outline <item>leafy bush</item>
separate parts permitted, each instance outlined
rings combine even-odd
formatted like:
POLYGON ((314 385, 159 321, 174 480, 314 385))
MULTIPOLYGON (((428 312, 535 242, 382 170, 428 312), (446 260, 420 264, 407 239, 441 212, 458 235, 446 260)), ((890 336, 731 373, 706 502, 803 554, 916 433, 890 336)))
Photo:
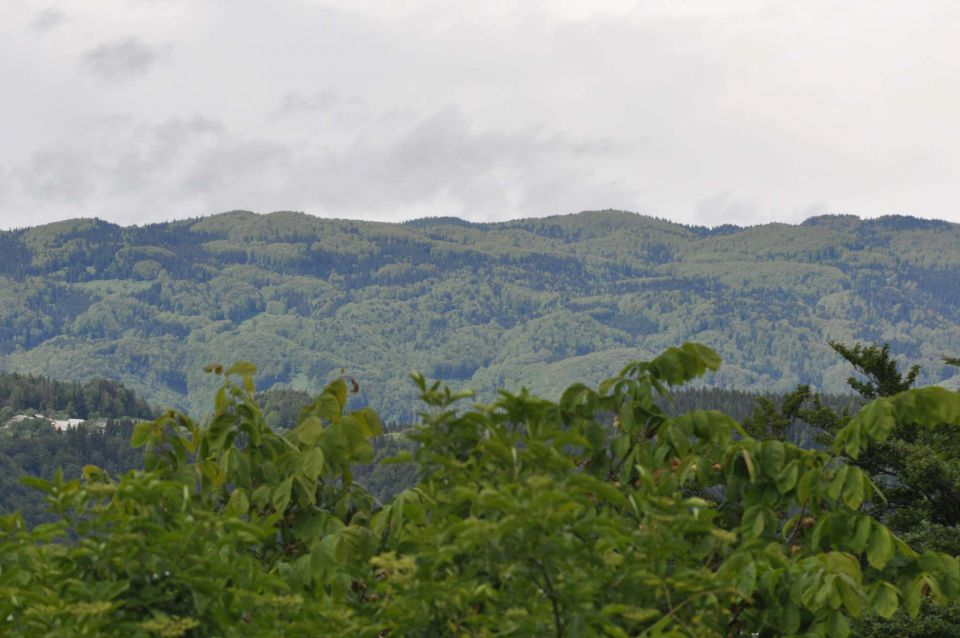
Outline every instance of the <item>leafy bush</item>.
POLYGON ((382 425, 372 409, 345 411, 350 388, 341 378, 328 386, 301 413, 295 426, 281 435, 268 429, 254 397, 253 366, 244 363, 212 371, 225 377, 207 427, 175 411, 136 426, 132 442, 147 449, 146 468, 113 479, 97 467, 85 467, 82 480, 35 481, 59 520, 28 529, 17 514, 0 521, 0 627, 6 635, 238 636, 260 635, 425 636, 456 635, 652 636, 849 635, 853 619, 874 614, 889 618, 901 607, 915 615, 924 603, 955 600, 960 592, 960 568, 955 557, 933 551, 915 552, 865 509, 883 496, 866 471, 850 462, 904 423, 919 429, 960 425, 960 395, 937 388, 911 389, 871 402, 837 432, 830 450, 806 450, 778 440, 754 440, 736 421, 717 411, 693 411, 671 418, 656 403, 669 390, 720 366, 718 355, 701 345, 685 344, 646 362, 634 362, 595 389, 575 384, 556 402, 505 391, 492 404, 459 407, 469 395, 414 377, 427 408, 416 431, 414 453, 398 460, 416 462, 421 482, 382 506, 354 481, 351 467, 370 461, 382 425))

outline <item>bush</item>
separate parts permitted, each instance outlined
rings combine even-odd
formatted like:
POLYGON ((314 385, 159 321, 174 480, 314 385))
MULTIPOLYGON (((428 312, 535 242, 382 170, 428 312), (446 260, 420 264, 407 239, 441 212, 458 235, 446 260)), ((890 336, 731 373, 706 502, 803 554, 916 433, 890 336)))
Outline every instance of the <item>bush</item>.
POLYGON ((414 461, 421 481, 383 507, 353 480, 351 467, 370 461, 381 422, 369 408, 347 412, 348 384, 336 380, 302 410, 296 425, 282 435, 269 430, 254 399, 253 366, 242 363, 212 372, 225 376, 208 426, 172 411, 135 427, 132 443, 147 448, 146 469, 114 478, 89 465, 78 480, 35 481, 59 520, 29 530, 17 515, 3 517, 0 535, 0 626, 6 635, 206 636, 261 635, 424 636, 457 635, 654 636, 849 635, 852 619, 874 614, 891 618, 900 607, 915 615, 923 603, 955 600, 960 592, 960 572, 956 558, 932 551, 916 553, 864 508, 883 495, 862 469, 844 461, 887 437, 898 422, 921 428, 960 424, 960 395, 937 388, 913 389, 873 401, 836 434, 832 450, 806 450, 782 441, 753 439, 732 419, 716 411, 695 411, 670 418, 656 403, 669 390, 720 366, 713 350, 687 343, 648 362, 634 362, 595 389, 575 384, 556 402, 504 391, 493 404, 458 408, 467 395, 415 377, 427 409, 415 433, 414 461))

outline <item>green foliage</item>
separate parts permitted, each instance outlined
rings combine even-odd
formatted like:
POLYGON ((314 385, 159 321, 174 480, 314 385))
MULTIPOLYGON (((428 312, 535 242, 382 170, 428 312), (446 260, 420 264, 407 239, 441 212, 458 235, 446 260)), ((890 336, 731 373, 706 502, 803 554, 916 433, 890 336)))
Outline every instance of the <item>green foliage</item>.
POLYGON ((46 509, 42 494, 22 484, 21 479, 26 476, 34 476, 50 480, 59 470, 67 477, 79 477, 85 464, 95 464, 114 474, 120 474, 143 465, 142 451, 131 447, 129 441, 134 423, 128 419, 108 420, 102 429, 83 426, 63 432, 53 430, 47 421, 37 419, 33 429, 25 431, 29 421, 14 424, 0 431, 0 514, 19 512, 29 524, 51 521, 53 517, 46 509))
POLYGON ((454 635, 653 636, 847 636, 865 615, 893 616, 900 608, 915 616, 926 602, 943 603, 960 597, 960 568, 954 556, 930 550, 916 551, 864 507, 882 500, 881 489, 865 470, 837 456, 864 454, 907 424, 920 430, 960 426, 959 395, 934 388, 911 389, 872 402, 836 432, 833 449, 808 450, 775 438, 757 439, 720 411, 696 410, 671 417, 659 404, 670 391, 720 366, 715 351, 689 343, 646 361, 633 362, 598 386, 572 385, 556 403, 521 392, 501 392, 494 402, 461 407, 470 394, 414 377, 426 410, 412 437, 417 446, 399 461, 415 462, 421 481, 382 506, 354 481, 353 467, 370 461, 383 426, 370 408, 347 409, 351 384, 337 378, 303 408, 295 426, 282 433, 269 430, 255 398, 251 364, 210 367, 223 378, 207 426, 173 410, 136 426, 131 439, 147 452, 146 468, 114 478, 93 466, 78 480, 35 480, 59 520, 29 529, 16 514, 0 523, 0 628, 6 635, 199 636, 263 635, 420 636, 454 635))
POLYGON ((832 340, 828 345, 866 377, 867 381, 861 381, 854 377, 848 378, 848 385, 865 398, 870 399, 880 396, 890 396, 908 389, 913 386, 921 369, 920 365, 913 365, 905 376, 898 370, 896 362, 890 355, 890 345, 886 343, 881 346, 856 344, 851 348, 832 340))
POLYGON ((272 430, 279 431, 289 428, 296 423, 301 410, 312 402, 312 397, 308 392, 283 388, 277 388, 258 393, 255 398, 258 404, 262 409, 267 426, 272 430))
MULTIPOLYGON (((820 442, 831 444, 849 466, 862 469, 870 479, 884 489, 884 499, 872 502, 867 510, 917 549, 944 551, 954 555, 960 553, 960 511, 957 506, 960 495, 960 431, 951 425, 960 413, 960 404, 955 393, 936 387, 908 391, 914 384, 920 368, 914 364, 904 376, 886 343, 882 346, 855 344, 852 348, 831 342, 832 347, 853 366, 863 380, 851 376, 848 382, 865 399, 879 397, 853 417, 847 413, 831 410, 814 397, 814 407, 796 410, 798 416, 821 431, 820 442)), ((951 620, 959 613, 957 604, 945 607, 926 607, 920 618, 912 619, 901 613, 892 619, 868 618, 861 627, 863 636, 959 636, 960 632, 951 620)))
POLYGON ((62 469, 68 476, 77 477, 85 464, 96 464, 113 473, 120 473, 142 465, 142 455, 128 444, 133 419, 153 417, 156 411, 131 391, 119 384, 99 379, 82 384, 61 382, 41 377, 5 373, 0 375, 0 514, 19 510, 28 522, 37 523, 50 518, 44 511, 44 503, 39 494, 19 483, 22 476, 34 476, 51 479, 57 469, 62 469), (55 431, 47 417, 93 419, 97 425, 89 424, 64 432, 55 431), (24 419, 19 417, 41 415, 24 419))

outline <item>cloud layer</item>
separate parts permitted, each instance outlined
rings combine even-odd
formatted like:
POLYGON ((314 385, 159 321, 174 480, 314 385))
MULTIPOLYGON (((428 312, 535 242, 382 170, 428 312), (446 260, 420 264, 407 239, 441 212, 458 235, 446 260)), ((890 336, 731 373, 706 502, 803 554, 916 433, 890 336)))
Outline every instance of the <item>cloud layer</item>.
POLYGON ((145 75, 156 65, 163 55, 164 47, 152 47, 133 37, 119 41, 102 43, 84 53, 82 57, 82 63, 85 69, 100 78, 109 81, 118 81, 132 79, 145 75))
POLYGON ((960 6, 935 0, 784 3, 764 0, 624 1, 489 2, 452 5, 434 0, 399 3, 376 0, 282 0, 267 6, 254 3, 120 0, 96 0, 62 10, 15 2, 0 7, 0 82, 18 89, 17 99, 0 102, 0 116, 11 133, 0 151, 0 228, 84 215, 134 224, 240 208, 258 210, 295 209, 322 215, 390 219, 452 214, 485 221, 613 206, 689 222, 715 224, 799 220, 810 213, 841 212, 870 216, 897 212, 960 220, 957 210, 960 129, 954 115, 960 105, 960 51, 949 26, 960 17, 960 6))

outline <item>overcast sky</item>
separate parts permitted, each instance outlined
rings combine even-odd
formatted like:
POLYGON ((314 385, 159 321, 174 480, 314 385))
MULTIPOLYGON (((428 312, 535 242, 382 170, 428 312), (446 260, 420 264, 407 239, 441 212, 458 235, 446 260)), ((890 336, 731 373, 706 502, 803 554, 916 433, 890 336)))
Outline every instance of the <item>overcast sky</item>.
POLYGON ((131 225, 230 210, 299 210, 323 216, 392 220, 451 214, 483 222, 612 207, 701 224, 797 221, 825 212, 870 215, 901 213, 960 221, 960 4, 954 0, 651 0, 478 0, 79 0, 49 4, 30 0, 0 0, 0 227, 9 228, 86 215, 131 225))

